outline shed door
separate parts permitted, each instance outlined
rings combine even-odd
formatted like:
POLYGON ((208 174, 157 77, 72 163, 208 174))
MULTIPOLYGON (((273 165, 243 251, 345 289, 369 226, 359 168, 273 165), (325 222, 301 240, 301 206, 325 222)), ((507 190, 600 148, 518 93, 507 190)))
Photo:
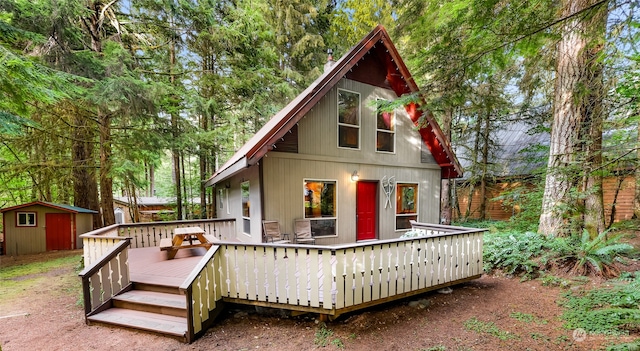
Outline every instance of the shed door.
POLYGON ((46 220, 46 247, 47 251, 54 250, 68 250, 73 249, 71 242, 72 231, 71 230, 71 215, 67 213, 47 213, 45 218, 46 220))
POLYGON ((378 183, 369 181, 357 181, 356 200, 356 207, 357 240, 368 240, 376 238, 377 222, 377 215, 376 211, 377 205, 377 195, 378 183))

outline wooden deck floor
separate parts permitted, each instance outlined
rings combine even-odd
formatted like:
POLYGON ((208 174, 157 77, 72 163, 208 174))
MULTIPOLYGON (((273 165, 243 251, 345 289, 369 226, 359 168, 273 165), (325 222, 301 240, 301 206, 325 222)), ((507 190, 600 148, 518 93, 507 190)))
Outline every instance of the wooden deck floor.
POLYGON ((174 259, 168 260, 166 251, 161 251, 159 247, 147 247, 145 248, 137 248, 129 250, 129 266, 131 281, 139 283, 177 287, 181 285, 206 252, 206 249, 202 248, 180 249, 174 259))

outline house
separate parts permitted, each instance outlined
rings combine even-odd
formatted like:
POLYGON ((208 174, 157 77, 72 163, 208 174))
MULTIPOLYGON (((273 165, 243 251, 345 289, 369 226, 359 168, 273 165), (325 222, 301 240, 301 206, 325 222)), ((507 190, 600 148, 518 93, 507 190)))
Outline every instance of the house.
POLYGON ((149 222, 163 220, 162 215, 167 215, 173 218, 175 206, 175 199, 171 198, 151 197, 141 197, 131 198, 123 196, 121 197, 114 197, 114 207, 116 222, 117 224, 126 223, 149 222))
MULTIPOLYGON (((492 133, 491 137, 497 149, 492 158, 484 197, 478 183, 472 181, 473 172, 468 171, 463 178, 457 180, 455 185, 457 204, 460 210, 460 216, 472 219, 482 218, 482 205, 484 201, 484 218, 494 220, 506 220, 523 210, 522 206, 523 193, 534 188, 533 175, 546 167, 550 134, 536 124, 521 120, 512 120, 498 126, 492 133)), ((603 198, 606 222, 610 223, 633 218, 633 202, 635 187, 635 178, 633 172, 628 169, 621 169, 603 179, 603 198)), ((465 140, 456 146, 457 154, 464 169, 472 170, 471 151, 462 144, 472 144, 465 140)), ((456 210, 453 217, 458 217, 456 210)))
POLYGON ((57 250, 69 250, 83 248, 79 235, 93 230, 93 215, 98 212, 74 206, 37 201, 11 207, 0 209, 3 216, 4 240, 3 250, 5 255, 22 255, 57 250))
POLYGON ((411 228, 409 220, 438 223, 441 179, 461 177, 462 170, 446 138, 429 111, 423 109, 414 101, 386 113, 376 107, 414 93, 419 89, 384 28, 379 25, 335 63, 330 56, 322 76, 274 116, 205 183, 216 188, 218 218, 235 218, 237 225, 236 240, 249 243, 262 242, 262 220, 277 220, 283 232, 292 233, 295 218, 309 218, 317 244, 327 245, 349 243, 366 240, 396 238, 411 228))

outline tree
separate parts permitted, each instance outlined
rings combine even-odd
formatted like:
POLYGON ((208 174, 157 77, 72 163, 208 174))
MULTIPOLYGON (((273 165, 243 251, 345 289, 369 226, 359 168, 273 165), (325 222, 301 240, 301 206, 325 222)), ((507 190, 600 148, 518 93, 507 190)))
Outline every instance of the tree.
MULTIPOLYGON (((522 86, 519 98, 505 88, 521 76, 533 80, 532 67, 537 69, 540 58, 537 49, 543 46, 546 33, 531 35, 525 40, 517 40, 524 33, 530 33, 536 24, 551 17, 553 6, 549 1, 532 1, 514 6, 505 6, 504 2, 463 0, 444 2, 407 0, 396 6, 399 18, 394 33, 403 38, 400 42, 409 67, 420 87, 427 106, 439 120, 443 131, 456 130, 476 131, 475 144, 480 148, 469 150, 473 166, 465 171, 471 182, 479 184, 482 192, 491 174, 490 156, 499 146, 481 142, 505 115, 518 113, 524 115, 529 107, 529 99, 522 99, 522 95, 535 96, 532 86, 541 86, 535 83, 522 86), (497 89, 478 89, 488 85, 495 85, 497 89), (459 121, 454 120, 457 114, 459 121)), ((446 180, 442 182, 441 201, 441 220, 447 224, 451 217, 451 183, 446 180)), ((466 133, 457 133, 448 135, 453 139, 465 140, 466 133)), ((459 148, 467 147, 463 141, 459 148)))
POLYGON ((556 62, 556 76, 549 158, 539 228, 539 232, 548 235, 566 236, 573 232, 580 233, 582 228, 588 229, 593 236, 604 229, 604 216, 602 206, 602 179, 595 172, 601 165, 601 147, 603 114, 602 67, 599 57, 603 48, 604 27, 607 11, 607 2, 588 0, 565 0, 562 4, 562 17, 567 19, 561 27, 561 37, 557 45, 556 62), (577 189, 590 192, 582 204, 576 193, 577 189))

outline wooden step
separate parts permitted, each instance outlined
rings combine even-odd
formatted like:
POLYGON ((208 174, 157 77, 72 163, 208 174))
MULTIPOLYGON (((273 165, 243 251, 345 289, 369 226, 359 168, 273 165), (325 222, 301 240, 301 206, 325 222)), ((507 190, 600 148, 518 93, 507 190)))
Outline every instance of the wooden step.
POLYGON ((138 290, 132 290, 117 296, 113 297, 113 306, 117 308, 122 308, 155 313, 163 314, 180 317, 187 317, 186 304, 186 296, 152 291, 138 290))
POLYGON ((182 340, 186 340, 187 328, 187 318, 166 315, 126 309, 116 308, 111 308, 88 318, 89 323, 99 323, 137 329, 174 337, 182 340))
POLYGON ((138 282, 133 282, 133 290, 150 291, 163 293, 181 295, 181 293, 178 286, 167 285, 155 284, 142 283, 138 282))

